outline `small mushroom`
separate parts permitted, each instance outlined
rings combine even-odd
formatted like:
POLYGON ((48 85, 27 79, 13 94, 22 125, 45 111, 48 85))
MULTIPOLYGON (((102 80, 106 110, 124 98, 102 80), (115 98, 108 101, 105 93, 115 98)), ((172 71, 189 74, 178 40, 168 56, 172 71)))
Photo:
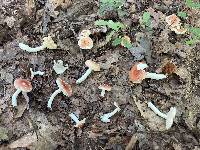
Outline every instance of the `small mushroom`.
POLYGON ((175 27, 172 27, 171 30, 175 32, 177 34, 184 34, 188 31, 187 30, 186 28, 182 28, 179 26, 175 27))
POLYGON ((79 119, 75 114, 71 113, 69 115, 76 124, 75 127, 80 128, 85 124, 85 122, 86 118, 85 118, 80 121, 79 120, 79 119))
POLYGON ((44 48, 52 49, 56 49, 57 47, 57 46, 54 42, 52 38, 49 36, 48 37, 44 37, 43 40, 44 40, 41 46, 33 48, 28 46, 28 45, 21 43, 19 43, 19 47, 23 50, 30 52, 36 52, 46 49, 44 48))
POLYGON ((31 82, 25 79, 24 79, 19 78, 15 80, 14 83, 15 88, 17 89, 15 93, 13 94, 12 99, 12 105, 13 107, 17 106, 17 96, 18 96, 20 92, 24 92, 24 94, 31 91, 32 89, 32 87, 31 82))
POLYGON ((109 113, 105 114, 104 115, 100 117, 102 122, 106 123, 110 122, 110 119, 109 118, 111 117, 121 110, 116 102, 114 102, 115 107, 116 106, 115 110, 109 113))
POLYGON ((72 89, 70 85, 65 82, 63 82, 65 81, 59 78, 57 78, 56 83, 59 89, 58 89, 53 93, 48 101, 48 103, 47 107, 50 108, 51 108, 52 103, 56 95, 62 92, 64 95, 70 97, 72 94, 72 89))
POLYGON ((166 124, 166 129, 172 128, 170 127, 173 125, 173 121, 175 117, 176 113, 176 108, 175 107, 171 107, 169 112, 167 113, 166 124))
POLYGON ((79 33, 79 37, 88 37, 91 33, 91 31, 86 29, 87 30, 82 30, 80 34, 79 33))
POLYGON ((30 67, 31 77, 31 81, 33 79, 35 75, 42 75, 40 76, 44 75, 45 72, 39 71, 33 71, 32 67, 31 69, 30 67))
POLYGON ((93 40, 88 36, 84 36, 80 37, 80 38, 78 42, 79 47, 82 49, 91 49, 93 46, 93 40))
POLYGON ((129 80, 133 82, 134 83, 141 83, 143 79, 145 79, 146 72, 144 71, 146 70, 140 69, 140 66, 138 70, 138 64, 139 66, 145 64, 141 62, 140 63, 136 63, 135 66, 134 64, 129 73, 129 80))
POLYGON ((150 102, 148 102, 148 107, 152 109, 153 112, 154 110, 154 114, 155 113, 159 116, 165 119, 166 119, 166 129, 172 128, 170 127, 173 125, 173 121, 175 117, 176 113, 176 108, 175 107, 171 107, 169 112, 166 114, 165 114, 161 112, 150 102))
POLYGON ((129 73, 129 80, 133 82, 134 83, 141 83, 143 79, 148 78, 159 80, 167 77, 166 75, 162 74, 158 74, 154 73, 146 72, 144 69, 148 67, 147 64, 146 64, 142 62, 138 63, 136 63, 131 69, 129 73))
POLYGON ((100 71, 100 65, 95 62, 91 60, 87 60, 85 63, 85 64, 88 68, 85 74, 80 78, 76 81, 76 84, 80 84, 82 82, 89 76, 92 71, 100 71))
POLYGON ((166 17, 165 20, 169 26, 174 27, 180 26, 181 25, 180 22, 181 20, 174 14, 171 15, 166 17))
POLYGON ((108 84, 102 84, 104 85, 100 85, 98 88, 102 91, 101 92, 100 96, 103 97, 104 97, 105 93, 105 91, 111 91, 112 87, 108 84))

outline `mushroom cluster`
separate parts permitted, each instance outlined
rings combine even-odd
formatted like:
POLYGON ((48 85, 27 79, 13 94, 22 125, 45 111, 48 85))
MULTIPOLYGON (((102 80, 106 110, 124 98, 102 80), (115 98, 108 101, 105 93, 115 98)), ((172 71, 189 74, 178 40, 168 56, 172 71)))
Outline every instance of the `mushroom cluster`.
MULTIPOLYGON (((168 77, 164 74, 160 74, 148 72, 145 69, 149 66, 143 62, 136 62, 132 67, 129 73, 129 80, 134 83, 140 83, 146 78, 158 80, 168 77)), ((52 109, 52 105, 53 101, 58 94, 61 93, 68 97, 72 96, 72 89, 71 85, 67 83, 62 79, 58 77, 56 80, 56 82, 58 89, 53 92, 49 99, 47 103, 48 108, 52 109)), ((33 88, 30 81, 20 78, 15 80, 14 85, 17 90, 12 97, 12 106, 17 106, 17 96, 22 92, 25 97, 27 92, 31 92, 33 88)), ((18 43, 20 48, 29 52, 37 52, 46 48, 51 49, 56 49, 57 45, 54 42, 50 36, 42 38, 44 41, 41 46, 33 48, 29 47, 29 46, 22 43, 18 43)), ((148 107, 152 109, 155 113, 166 120, 166 129, 168 129, 172 126, 176 113, 176 108, 174 107, 170 108, 170 111, 166 114, 161 112, 150 102, 148 102, 148 107)), ((88 36, 92 35, 90 30, 82 30, 78 38, 79 39, 78 44, 81 49, 91 49, 93 46, 93 40, 88 36)), ((84 74, 78 79, 77 78, 76 84, 79 84, 86 80, 90 74, 94 71, 96 72, 100 71, 100 65, 92 60, 85 60, 85 64, 88 68, 84 74)), ((175 16, 176 15, 171 15, 166 18, 166 22, 170 25, 171 29, 178 31, 180 26, 180 19, 175 16)), ((105 123, 110 122, 110 118, 114 115, 121 110, 117 102, 114 102, 114 106, 116 107, 112 112, 104 114, 100 116, 100 120, 105 123)), ((68 70, 68 65, 64 67, 62 59, 57 61, 57 63, 54 59, 54 64, 53 68, 57 74, 62 74, 67 68, 68 70)), ((81 128, 85 124, 86 118, 79 120, 79 118, 75 113, 70 113, 69 116, 76 123, 74 127, 81 128)), ((106 83, 104 83, 97 88, 101 91, 100 96, 105 97, 106 90, 111 92, 112 86, 106 83)), ((30 67, 31 75, 31 81, 35 75, 44 75, 44 72, 40 71, 34 72, 30 67)), ((120 45, 125 46, 127 42, 130 42, 130 38, 128 36, 124 36, 123 40, 122 40, 120 45)))

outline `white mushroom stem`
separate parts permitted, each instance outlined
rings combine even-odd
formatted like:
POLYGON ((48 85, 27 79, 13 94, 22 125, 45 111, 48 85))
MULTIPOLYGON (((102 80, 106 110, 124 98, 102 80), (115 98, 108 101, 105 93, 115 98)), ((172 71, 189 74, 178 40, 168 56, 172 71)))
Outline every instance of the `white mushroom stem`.
POLYGON ((42 45, 42 46, 37 47, 33 48, 28 46, 28 45, 21 43, 19 43, 19 47, 23 50, 30 52, 37 52, 45 49, 46 47, 42 45))
POLYGON ((84 75, 81 75, 83 76, 79 78, 76 82, 76 84, 80 84, 82 82, 91 74, 92 70, 91 68, 88 68, 84 75))
POLYGON ((147 72, 145 78, 149 78, 157 80, 163 79, 167 77, 166 75, 162 74, 151 73, 147 72))
POLYGON ((109 113, 105 114, 104 115, 100 117, 102 122, 110 122, 110 119, 109 118, 111 117, 121 110, 115 101, 114 104, 117 108, 113 111, 109 113))
POLYGON ((105 91, 105 89, 101 89, 101 93, 100 96, 103 97, 104 97, 106 89, 105 91))
POLYGON ((137 66, 137 70, 143 70, 149 66, 147 64, 139 63, 137 66))
POLYGON ((17 97, 21 91, 20 89, 17 89, 15 93, 13 94, 12 99, 12 104, 14 107, 17 106, 17 97))
POLYGON ((73 113, 69 114, 69 115, 73 121, 77 124, 79 123, 79 118, 74 114, 73 113))
POLYGON ((69 115, 76 124, 75 127, 81 127, 85 122, 86 118, 85 118, 80 121, 79 122, 79 118, 75 115, 73 113, 69 114, 69 115))
POLYGON ((35 72, 31 69, 33 68, 30 68, 31 74, 31 81, 33 79, 35 75, 44 75, 44 72, 38 71, 35 72))
POLYGON ((48 101, 48 103, 47 107, 50 108, 51 108, 52 103, 56 95, 60 93, 61 92, 63 91, 59 88, 59 89, 54 92, 51 96, 48 101))
POLYGON ((150 102, 148 102, 148 107, 152 109, 153 112, 154 110, 154 114, 155 113, 159 116, 165 119, 167 119, 167 115, 159 111, 158 108, 157 108, 150 102))

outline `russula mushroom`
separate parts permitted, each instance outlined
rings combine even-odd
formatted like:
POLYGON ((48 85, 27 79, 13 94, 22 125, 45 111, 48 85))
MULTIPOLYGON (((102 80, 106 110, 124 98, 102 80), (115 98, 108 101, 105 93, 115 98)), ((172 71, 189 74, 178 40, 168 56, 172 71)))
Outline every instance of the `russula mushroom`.
POLYGON ((121 110, 116 102, 114 102, 114 105, 117 107, 114 109, 115 110, 111 112, 103 115, 100 117, 102 122, 106 123, 110 122, 110 119, 109 118, 111 117, 121 110))
POLYGON ((101 92, 100 96, 103 97, 104 97, 105 93, 105 91, 111 91, 112 87, 108 84, 103 84, 98 87, 101 91, 101 92))
POLYGON ((146 70, 140 69, 140 66, 138 70, 138 65, 142 65, 145 63, 140 62, 142 63, 137 63, 134 65, 133 66, 130 71, 129 74, 129 80, 133 82, 134 83, 141 83, 143 79, 145 79, 146 72, 144 71, 146 70))
POLYGON ((93 40, 88 36, 81 36, 78 42, 79 47, 82 49, 91 49, 93 46, 93 40))
POLYGON ((74 122, 76 123, 75 127, 80 128, 84 125, 86 118, 85 118, 80 121, 79 120, 79 119, 75 114, 71 113, 69 115, 74 122))
POLYGON ((166 119, 166 129, 172 128, 171 127, 173 123, 174 117, 175 119, 176 112, 176 108, 175 107, 171 107, 169 112, 166 114, 165 114, 161 112, 150 102, 148 102, 148 107, 152 109, 152 111, 158 115, 159 116, 165 119, 166 119))
POLYGON ((134 83, 141 83, 143 79, 148 78, 159 80, 167 77, 166 75, 162 74, 158 74, 154 73, 146 72, 144 69, 148 67, 147 64, 146 64, 142 62, 138 63, 136 63, 131 69, 129 73, 129 80, 133 82, 134 83))
POLYGON ((72 94, 72 89, 70 85, 65 82, 63 82, 65 81, 59 78, 57 78, 56 83, 58 87, 58 89, 53 93, 48 101, 48 103, 47 107, 50 108, 51 108, 52 103, 56 95, 62 92, 64 95, 70 97, 72 94))
POLYGON ((17 97, 20 92, 22 92, 26 93, 31 91, 32 89, 32 87, 31 82, 25 79, 24 79, 19 78, 15 80, 14 83, 15 88, 17 89, 15 93, 13 94, 12 99, 12 106, 15 106, 13 107, 17 106, 17 97))
POLYGON ((181 25, 180 22, 181 20, 174 14, 171 15, 166 17, 165 20, 169 26, 174 27, 180 26, 181 25))
POLYGON ((80 84, 82 82, 89 76, 92 71, 100 71, 100 65, 95 62, 91 60, 87 60, 85 63, 85 64, 88 68, 85 74, 80 78, 76 81, 76 84, 80 84))
POLYGON ((30 52, 36 52, 46 49, 44 48, 52 49, 56 49, 57 47, 57 45, 56 45, 51 37, 52 36, 47 36, 49 37, 45 37, 43 38, 43 42, 41 46, 33 48, 28 46, 28 45, 21 43, 19 43, 19 47, 23 50, 30 52))

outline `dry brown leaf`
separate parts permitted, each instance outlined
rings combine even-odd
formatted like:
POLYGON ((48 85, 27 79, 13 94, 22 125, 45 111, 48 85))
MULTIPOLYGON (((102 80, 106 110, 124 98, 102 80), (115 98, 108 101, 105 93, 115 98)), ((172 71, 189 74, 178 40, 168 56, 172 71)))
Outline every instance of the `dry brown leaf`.
POLYGON ((29 16, 30 14, 31 16, 33 9, 34 7, 35 9, 35 0, 26 0, 26 10, 29 16))
POLYGON ((21 147, 28 148, 30 148, 33 144, 34 143, 38 140, 37 139, 36 133, 32 134, 33 133, 28 133, 28 134, 15 141, 9 145, 9 148, 13 149, 21 147))

